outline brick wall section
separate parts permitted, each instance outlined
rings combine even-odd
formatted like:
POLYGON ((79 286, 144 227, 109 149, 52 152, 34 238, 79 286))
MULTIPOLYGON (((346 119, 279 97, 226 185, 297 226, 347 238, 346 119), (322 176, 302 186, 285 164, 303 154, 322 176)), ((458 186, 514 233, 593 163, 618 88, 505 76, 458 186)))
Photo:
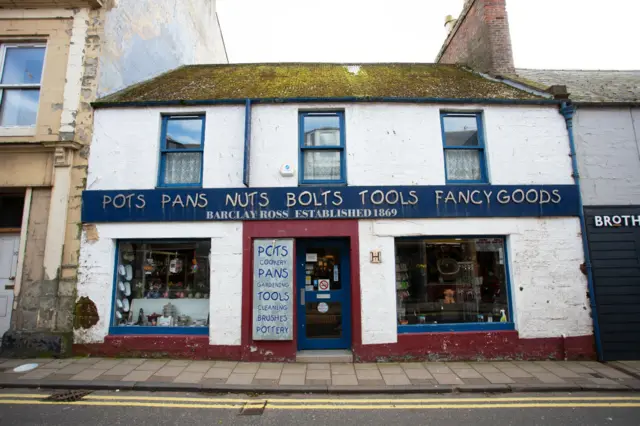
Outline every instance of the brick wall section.
POLYGON ((456 64, 463 64, 476 70, 494 75, 515 73, 506 6, 506 0, 467 0, 458 21, 442 47, 436 59, 437 63, 456 64))

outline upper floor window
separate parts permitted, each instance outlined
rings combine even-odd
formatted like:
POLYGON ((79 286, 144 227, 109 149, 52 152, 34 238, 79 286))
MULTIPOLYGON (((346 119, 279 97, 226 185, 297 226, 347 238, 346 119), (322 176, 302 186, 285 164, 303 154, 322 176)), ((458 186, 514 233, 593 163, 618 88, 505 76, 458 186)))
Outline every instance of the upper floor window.
POLYGON ((41 44, 3 44, 0 49, 0 127, 18 127, 35 126, 39 101, 45 50, 45 46, 41 44))
POLYGON ((205 118, 202 114, 191 116, 164 116, 162 120, 161 145, 161 155, 159 181, 159 186, 202 186, 202 174, 205 118))
POLYGON ((299 169, 300 183, 304 184, 317 183, 346 183, 344 112, 304 112, 299 115, 300 139, 300 165, 299 169))
POLYGON ((480 113, 441 113, 441 120, 444 150, 446 179, 447 183, 487 183, 487 175, 485 162, 484 143, 482 128, 482 117, 480 113))

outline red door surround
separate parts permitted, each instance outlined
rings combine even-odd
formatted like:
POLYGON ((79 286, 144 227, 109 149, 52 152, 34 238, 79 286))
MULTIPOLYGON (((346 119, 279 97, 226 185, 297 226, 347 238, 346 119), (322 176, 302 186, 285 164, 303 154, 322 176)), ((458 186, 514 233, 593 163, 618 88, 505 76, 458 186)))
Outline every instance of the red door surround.
MULTIPOLYGON (((252 341, 252 334, 253 254, 252 244, 253 240, 259 238, 349 238, 350 252, 352 314, 351 318, 352 328, 352 347, 359 347, 361 343, 361 315, 360 298, 358 220, 301 220, 299 221, 244 221, 243 226, 243 260, 241 357, 242 361, 295 361, 297 336, 297 327, 296 308, 292 311, 294 328, 292 341, 252 341)), ((294 307, 296 306, 298 295, 294 292, 294 307)), ((294 278, 296 275, 296 262, 294 262, 294 278)))

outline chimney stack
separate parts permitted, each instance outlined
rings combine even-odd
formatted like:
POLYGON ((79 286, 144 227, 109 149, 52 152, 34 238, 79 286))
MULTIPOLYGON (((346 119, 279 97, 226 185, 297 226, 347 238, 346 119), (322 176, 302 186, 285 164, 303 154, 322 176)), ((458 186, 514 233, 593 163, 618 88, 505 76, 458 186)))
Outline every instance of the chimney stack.
POLYGON ((445 17, 445 25, 449 32, 447 37, 436 59, 436 63, 465 65, 475 70, 495 76, 515 73, 506 7, 506 0, 466 0, 461 13, 456 21, 450 16, 445 17))

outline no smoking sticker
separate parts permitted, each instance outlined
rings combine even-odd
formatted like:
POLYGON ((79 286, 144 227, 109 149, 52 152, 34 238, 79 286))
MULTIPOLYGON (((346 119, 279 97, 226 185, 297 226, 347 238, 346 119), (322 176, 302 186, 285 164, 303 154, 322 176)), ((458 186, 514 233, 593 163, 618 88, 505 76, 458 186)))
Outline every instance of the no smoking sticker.
POLYGON ((321 291, 328 291, 330 288, 330 281, 327 279, 320 279, 318 285, 318 289, 321 291))

